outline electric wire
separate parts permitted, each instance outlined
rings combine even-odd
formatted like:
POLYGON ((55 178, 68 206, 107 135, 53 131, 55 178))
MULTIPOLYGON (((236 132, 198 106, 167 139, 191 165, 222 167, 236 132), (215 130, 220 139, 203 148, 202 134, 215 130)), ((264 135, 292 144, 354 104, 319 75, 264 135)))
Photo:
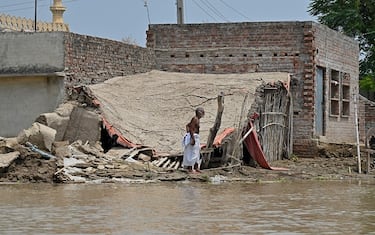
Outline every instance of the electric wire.
POLYGON ((227 22, 229 22, 229 20, 218 10, 217 9, 209 0, 201 0, 202 3, 208 7, 208 9, 209 9, 217 16, 223 20, 227 22))
POLYGON ((29 2, 31 1, 27 2, 23 2, 17 3, 6 5, 1 5, 0 8, 2 9, 11 7, 23 5, 27 5, 32 3, 34 2, 29 2))
MULTIPOLYGON (((3 12, 13 12, 26 10, 33 9, 35 8, 34 4, 34 0, 33 1, 21 3, 18 5, 22 5, 31 4, 32 2, 32 6, 28 7, 15 8, 15 9, 4 10, 3 12)), ((49 2, 44 4, 38 4, 38 8, 43 7, 50 6, 49 2)), ((66 0, 68 1, 64 1, 64 3, 68 3, 77 1, 79 0, 66 0)), ((40 1, 48 1, 46 0, 37 0, 40 1)), ((0 6, 1 9, 3 7, 1 6, 0 6)))
POLYGON ((241 16, 248 20, 252 20, 251 19, 247 17, 247 16, 236 9, 229 4, 227 3, 223 0, 218 0, 227 7, 229 8, 241 16))
POLYGON ((199 4, 198 3, 196 0, 192 0, 198 7, 199 8, 209 16, 215 21, 218 22, 218 20, 207 11, 199 4))
MULTIPOLYGON (((14 9, 3 11, 8 13, 9 12, 23 11, 24 10, 34 9, 36 7, 25 7, 23 8, 14 9)), ((38 8, 46 6, 49 6, 49 4, 38 4, 38 8)))

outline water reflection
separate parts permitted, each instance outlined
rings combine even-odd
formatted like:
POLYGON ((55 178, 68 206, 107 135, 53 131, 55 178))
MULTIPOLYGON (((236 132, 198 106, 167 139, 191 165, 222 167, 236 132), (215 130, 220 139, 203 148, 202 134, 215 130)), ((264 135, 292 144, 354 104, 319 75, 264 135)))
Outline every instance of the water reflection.
POLYGON ((375 185, 364 185, 352 183, 334 182, 275 183, 269 184, 220 184, 216 185, 182 182, 183 183, 143 184, 106 184, 46 185, 42 184, 28 185, 0 185, 1 194, 0 209, 0 234, 192 234, 375 234, 375 185))

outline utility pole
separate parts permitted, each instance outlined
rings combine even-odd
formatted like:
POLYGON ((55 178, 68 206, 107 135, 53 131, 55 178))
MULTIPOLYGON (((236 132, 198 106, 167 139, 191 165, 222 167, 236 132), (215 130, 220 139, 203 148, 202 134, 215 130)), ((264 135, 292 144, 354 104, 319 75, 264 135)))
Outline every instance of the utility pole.
POLYGON ((184 24, 184 11, 183 0, 177 0, 177 4, 176 2, 177 8, 177 24, 184 24))
POLYGON ((35 6, 34 11, 35 9, 34 16, 35 16, 34 21, 34 30, 36 33, 37 29, 37 0, 35 0, 35 6))

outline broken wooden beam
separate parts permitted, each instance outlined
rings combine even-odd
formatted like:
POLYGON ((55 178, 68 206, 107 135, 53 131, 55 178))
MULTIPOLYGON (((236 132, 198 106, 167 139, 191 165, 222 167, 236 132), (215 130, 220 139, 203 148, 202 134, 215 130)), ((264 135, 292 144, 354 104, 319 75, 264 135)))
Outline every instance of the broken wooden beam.
POLYGON ((169 158, 162 166, 162 168, 166 168, 171 161, 169 158))
MULTIPOLYGON (((222 93, 220 93, 217 98, 218 104, 218 108, 214 125, 213 126, 210 130, 206 146, 206 148, 211 148, 213 144, 214 140, 219 129, 220 129, 222 116, 224 109, 224 94, 222 93)), ((202 168, 208 168, 209 163, 211 154, 203 154, 202 157, 202 165, 201 163, 202 168)))
POLYGON ((159 167, 169 158, 165 157, 161 159, 160 160, 156 165, 158 167, 159 167))

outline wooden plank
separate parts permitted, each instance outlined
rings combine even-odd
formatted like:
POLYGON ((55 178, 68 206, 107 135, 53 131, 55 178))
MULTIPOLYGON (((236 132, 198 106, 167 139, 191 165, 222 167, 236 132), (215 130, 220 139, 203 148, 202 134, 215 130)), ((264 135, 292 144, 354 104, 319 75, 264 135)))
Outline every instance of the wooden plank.
POLYGON ((162 168, 166 168, 171 161, 169 158, 162 166, 162 168))
POLYGON ((172 161, 170 165, 169 164, 168 169, 170 169, 174 167, 177 161, 172 161))
POLYGON ((178 169, 180 165, 180 162, 178 161, 176 161, 176 166, 175 164, 174 169, 178 169))
POLYGON ((156 166, 159 167, 169 158, 165 157, 161 159, 160 160, 157 164, 156 166))

